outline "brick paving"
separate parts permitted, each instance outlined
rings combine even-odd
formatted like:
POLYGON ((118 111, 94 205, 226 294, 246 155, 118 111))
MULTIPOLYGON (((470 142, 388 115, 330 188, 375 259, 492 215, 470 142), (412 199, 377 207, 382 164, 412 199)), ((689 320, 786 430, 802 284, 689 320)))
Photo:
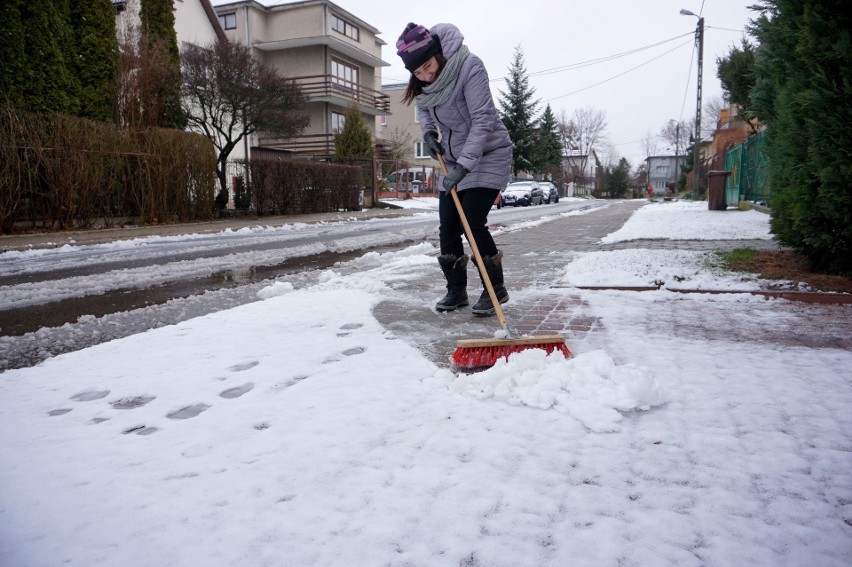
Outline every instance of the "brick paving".
MULTIPOLYGON (((779 249, 778 244, 770 240, 639 240, 606 244, 600 244, 601 238, 619 229, 644 202, 638 201, 617 202, 582 215, 566 216, 530 229, 505 232, 494 237, 504 254, 504 272, 511 299, 504 307, 509 327, 521 335, 562 333, 570 346, 603 330, 603 322, 592 314, 588 300, 594 293, 610 293, 559 287, 558 281, 565 267, 577 253, 634 248, 694 250, 698 251, 727 250, 738 248, 779 249)), ((706 295, 696 302, 691 294, 672 294, 671 299, 655 303, 653 318, 639 317, 629 324, 648 333, 708 340, 753 341, 785 347, 833 348, 852 349, 852 305, 822 305, 771 299, 737 302, 708 300, 706 295)), ((430 306, 445 292, 436 266, 434 277, 402 286, 410 309, 411 294, 418 295, 424 306, 400 322, 399 311, 407 308, 392 299, 381 303, 373 312, 381 323, 411 344, 417 344, 437 365, 448 366, 447 360, 455 348, 455 341, 461 338, 489 338, 500 328, 495 317, 479 318, 471 316, 468 309, 438 315, 430 306)), ((472 303, 478 296, 479 286, 471 270, 469 289, 472 303)), ((620 291, 627 294, 649 293, 641 291, 620 291)))

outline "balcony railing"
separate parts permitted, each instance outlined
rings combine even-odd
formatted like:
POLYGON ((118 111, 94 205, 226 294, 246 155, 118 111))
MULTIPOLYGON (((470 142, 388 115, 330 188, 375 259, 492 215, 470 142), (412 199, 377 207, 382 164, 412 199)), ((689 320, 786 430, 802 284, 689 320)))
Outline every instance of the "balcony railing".
POLYGON ((334 153, 334 134, 318 134, 295 136, 287 139, 271 137, 260 137, 258 141, 260 146, 270 148, 284 150, 291 152, 298 155, 329 156, 334 153))
POLYGON ((360 84, 342 79, 331 75, 314 75, 310 76, 291 77, 293 81, 297 83, 309 100, 326 99, 342 99, 342 106, 346 106, 349 101, 370 108, 377 115, 390 113, 390 97, 383 93, 360 84))

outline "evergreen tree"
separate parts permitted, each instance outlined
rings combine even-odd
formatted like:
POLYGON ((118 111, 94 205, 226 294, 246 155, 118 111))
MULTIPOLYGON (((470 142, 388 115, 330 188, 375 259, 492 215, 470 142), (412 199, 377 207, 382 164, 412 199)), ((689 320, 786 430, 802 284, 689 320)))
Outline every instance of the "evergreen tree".
POLYGON ((614 168, 610 168, 609 177, 609 185, 608 189, 611 196, 617 198, 624 198, 628 195, 630 183, 630 165, 627 159, 622 157, 614 168))
POLYGON ((0 74, 0 104, 9 104, 13 106, 20 106, 23 101, 23 94, 21 88, 27 65, 25 28, 22 19, 22 7, 28 0, 8 0, 6 7, 3 11, 4 21, 0 31, 0 74))
POLYGON ((348 108, 344 116, 344 126, 341 132, 335 136, 335 146, 334 161, 343 161, 347 158, 371 158, 375 155, 375 151, 371 135, 360 112, 353 103, 348 108))
POLYGON ((518 45, 515 49, 513 62, 509 69, 509 75, 506 79, 507 92, 500 91, 501 118, 508 131, 514 145, 513 154, 513 169, 515 176, 520 170, 533 171, 536 167, 536 143, 534 131, 536 108, 539 102, 532 99, 536 91, 529 86, 522 49, 518 45))
POLYGON ((71 8, 71 22, 75 35, 76 51, 78 55, 74 71, 80 82, 80 116, 107 122, 113 122, 116 102, 116 86, 115 82, 118 66, 118 46, 116 31, 114 9, 110 0, 96 0, 83 2, 73 2, 71 8))
POLYGON ((767 124, 766 151, 769 167, 772 230, 781 241, 803 254, 812 268, 830 272, 852 274, 852 161, 848 158, 852 144, 852 59, 852 19, 843 0, 765 0, 755 7, 761 12, 751 28, 760 43, 755 56, 755 84, 750 99, 757 118, 767 124))
POLYGON ((148 44, 142 48, 143 53, 149 50, 155 51, 162 50, 165 56, 164 60, 170 71, 164 75, 170 78, 162 84, 158 90, 157 96, 160 100, 159 107, 163 109, 157 125, 164 127, 183 129, 187 124, 186 118, 182 115, 180 93, 181 89, 180 56, 175 28, 175 20, 173 12, 173 0, 142 0, 140 16, 142 26, 143 42, 148 44))
MULTIPOLYGON (((28 0, 17 4, 21 27, 25 32, 23 52, 25 57, 24 65, 17 78, 17 83, 11 90, 16 92, 11 98, 17 101, 22 109, 33 112, 51 112, 74 113, 78 107, 76 96, 79 85, 69 70, 67 58, 73 58, 73 42, 67 41, 71 34, 67 0, 28 0)), ((15 39, 14 30, 11 39, 15 39)))
POLYGON ((536 134, 536 146, 534 154, 535 171, 542 172, 552 169, 561 165, 563 151, 560 132, 557 121, 548 103, 538 123, 536 134))
POLYGON ((727 100, 738 108, 738 117, 749 124, 754 130, 751 107, 749 96, 755 81, 754 75, 755 47, 744 37, 741 48, 733 47, 726 57, 717 59, 717 76, 720 81, 727 100))
POLYGON ((376 153, 371 135, 361 114, 355 105, 351 103, 344 116, 344 126, 341 132, 335 136, 335 150, 333 158, 335 162, 361 166, 364 177, 364 185, 372 188, 372 180, 370 172, 372 171, 372 159, 376 153))

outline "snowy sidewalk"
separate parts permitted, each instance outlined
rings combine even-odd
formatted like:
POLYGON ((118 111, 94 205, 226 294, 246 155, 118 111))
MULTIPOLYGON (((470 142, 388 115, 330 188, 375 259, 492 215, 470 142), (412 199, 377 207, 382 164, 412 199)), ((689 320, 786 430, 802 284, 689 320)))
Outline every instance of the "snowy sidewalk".
POLYGON ((761 282, 716 272, 708 266, 701 242, 767 242, 768 219, 750 214, 704 214, 693 206, 654 208, 626 203, 555 219, 533 230, 497 232, 498 245, 506 251, 509 317, 526 320, 538 305, 557 311, 574 358, 544 357, 532 350, 477 374, 458 374, 447 368, 446 357, 456 339, 490 335, 496 324, 464 312, 439 314, 430 308, 443 291, 430 242, 388 254, 371 253, 323 274, 316 285, 300 289, 282 280, 262 291, 260 301, 54 358, 32 368, 6 371, 0 384, 0 565, 156 566, 564 566, 846 566, 852 551, 852 352, 849 347, 852 306, 797 304, 740 294, 718 295, 586 290, 580 285, 683 281, 698 288, 755 289, 761 282), (635 240, 600 243, 624 228, 635 240), (785 342, 784 337, 814 337, 819 331, 826 340, 785 342), (669 227, 669 239, 653 235, 660 226, 669 227), (675 229, 688 216, 692 231, 675 229))

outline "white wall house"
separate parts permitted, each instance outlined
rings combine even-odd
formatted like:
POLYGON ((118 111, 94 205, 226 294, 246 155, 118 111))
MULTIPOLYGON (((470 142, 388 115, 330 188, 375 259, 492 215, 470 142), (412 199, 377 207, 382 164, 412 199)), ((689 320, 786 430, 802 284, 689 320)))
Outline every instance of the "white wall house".
MULTIPOLYGON (((227 39, 219 23, 218 18, 209 0, 173 0, 175 21, 175 30, 179 49, 183 51, 186 45, 205 46, 213 44, 217 39, 227 39)), ((141 0, 112 0, 115 8, 117 33, 119 40, 138 34, 140 19, 141 0)), ((239 145, 231 153, 228 160, 239 160, 246 158, 246 150, 244 145, 239 145)))
POLYGON ((665 196, 668 189, 668 184, 676 181, 678 176, 682 169, 682 165, 684 160, 684 156, 664 155, 646 157, 648 172, 649 185, 653 188, 654 197, 665 196))

